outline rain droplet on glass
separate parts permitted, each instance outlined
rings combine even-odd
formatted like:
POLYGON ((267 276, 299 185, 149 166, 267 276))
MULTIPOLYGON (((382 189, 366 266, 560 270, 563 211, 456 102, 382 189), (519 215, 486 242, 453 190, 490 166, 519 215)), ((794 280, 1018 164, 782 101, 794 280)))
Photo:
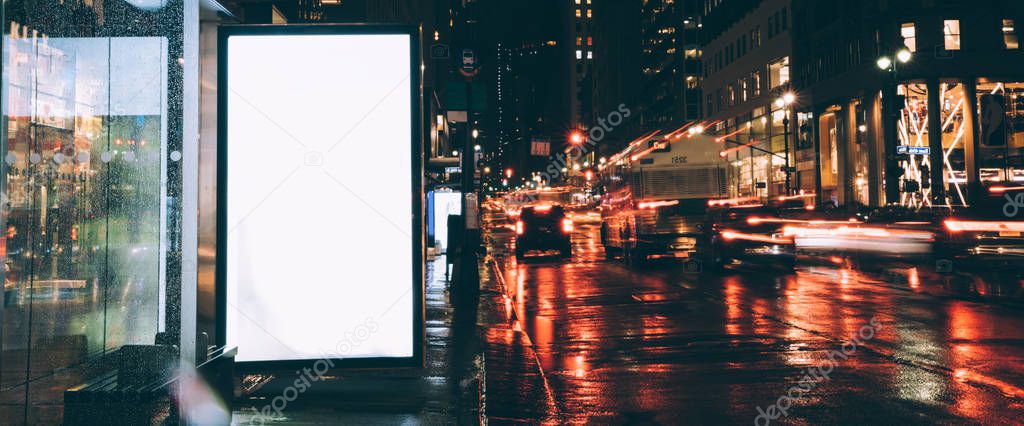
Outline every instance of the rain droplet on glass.
POLYGON ((175 162, 179 161, 182 157, 182 153, 176 150, 170 153, 170 159, 175 162))
POLYGON ((112 157, 112 153, 108 151, 101 153, 101 161, 105 163, 107 163, 111 161, 112 157))

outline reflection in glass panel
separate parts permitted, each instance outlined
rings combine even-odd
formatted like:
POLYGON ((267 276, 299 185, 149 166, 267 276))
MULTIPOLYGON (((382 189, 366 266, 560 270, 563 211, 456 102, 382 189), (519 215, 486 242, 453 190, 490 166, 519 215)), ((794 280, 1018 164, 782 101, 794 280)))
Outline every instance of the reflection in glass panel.
POLYGON ((4 1, 3 76, 2 173, 5 197, 10 201, 2 236, 4 292, 0 417, 16 423, 60 423, 63 391, 95 375, 92 361, 126 344, 153 344, 157 332, 162 331, 168 226, 174 214, 167 211, 168 166, 169 128, 169 65, 174 63, 168 41, 181 25, 165 7, 167 2, 135 2, 109 1, 101 3, 4 1))

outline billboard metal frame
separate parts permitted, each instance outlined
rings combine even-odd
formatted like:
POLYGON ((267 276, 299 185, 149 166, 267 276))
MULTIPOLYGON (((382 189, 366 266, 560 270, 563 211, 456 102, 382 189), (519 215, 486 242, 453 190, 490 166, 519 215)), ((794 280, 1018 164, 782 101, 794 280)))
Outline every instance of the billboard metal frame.
MULTIPOLYGON (((225 25, 218 28, 217 153, 216 309, 216 344, 226 345, 227 319, 227 201, 228 195, 227 176, 227 103, 229 90, 228 75, 228 38, 234 36, 315 35, 405 35, 409 37, 410 57, 410 150, 412 170, 409 195, 412 199, 412 264, 413 279, 411 283, 413 318, 413 351, 411 357, 375 357, 330 359, 335 369, 382 368, 414 368, 424 366, 425 325, 424 300, 424 195, 422 177, 423 149, 419 139, 421 132, 421 77, 419 68, 420 60, 420 32, 417 27, 408 25, 315 24, 311 25, 225 25)), ((293 371, 321 359, 239 362, 236 367, 240 371, 293 371)))

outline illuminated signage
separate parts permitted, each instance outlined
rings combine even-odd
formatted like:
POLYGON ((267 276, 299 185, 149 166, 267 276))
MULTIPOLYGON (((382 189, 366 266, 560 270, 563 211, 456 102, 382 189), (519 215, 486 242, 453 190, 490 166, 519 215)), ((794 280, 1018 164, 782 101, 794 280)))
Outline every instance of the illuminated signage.
POLYGON ((328 359, 333 366, 384 366, 416 365, 422 362, 422 293, 423 289, 421 157, 418 136, 418 74, 414 32, 394 27, 308 26, 221 27, 218 239, 219 341, 238 350, 236 361, 258 368, 260 363, 307 363, 328 359))

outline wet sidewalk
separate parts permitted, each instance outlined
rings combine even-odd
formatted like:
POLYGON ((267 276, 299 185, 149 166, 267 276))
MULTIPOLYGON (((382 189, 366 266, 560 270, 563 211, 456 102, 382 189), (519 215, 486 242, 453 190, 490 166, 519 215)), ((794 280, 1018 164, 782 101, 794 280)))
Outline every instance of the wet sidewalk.
POLYGON ((523 331, 512 299, 508 297, 507 285, 494 259, 488 256, 480 262, 481 289, 478 320, 478 327, 482 336, 485 389, 481 411, 490 424, 525 424, 558 423, 553 396, 528 334, 523 331))
POLYGON ((331 424, 475 424, 480 421, 481 382, 477 380, 479 336, 474 328, 475 312, 456 313, 445 280, 445 258, 441 256, 427 260, 425 298, 426 332, 425 367, 413 369, 356 371, 339 373, 313 385, 297 399, 288 403, 281 416, 263 416, 258 413, 293 383, 298 376, 288 375, 274 377, 262 376, 248 376, 242 386, 250 388, 242 397, 236 399, 233 409, 233 425, 278 424, 300 425, 331 424))

